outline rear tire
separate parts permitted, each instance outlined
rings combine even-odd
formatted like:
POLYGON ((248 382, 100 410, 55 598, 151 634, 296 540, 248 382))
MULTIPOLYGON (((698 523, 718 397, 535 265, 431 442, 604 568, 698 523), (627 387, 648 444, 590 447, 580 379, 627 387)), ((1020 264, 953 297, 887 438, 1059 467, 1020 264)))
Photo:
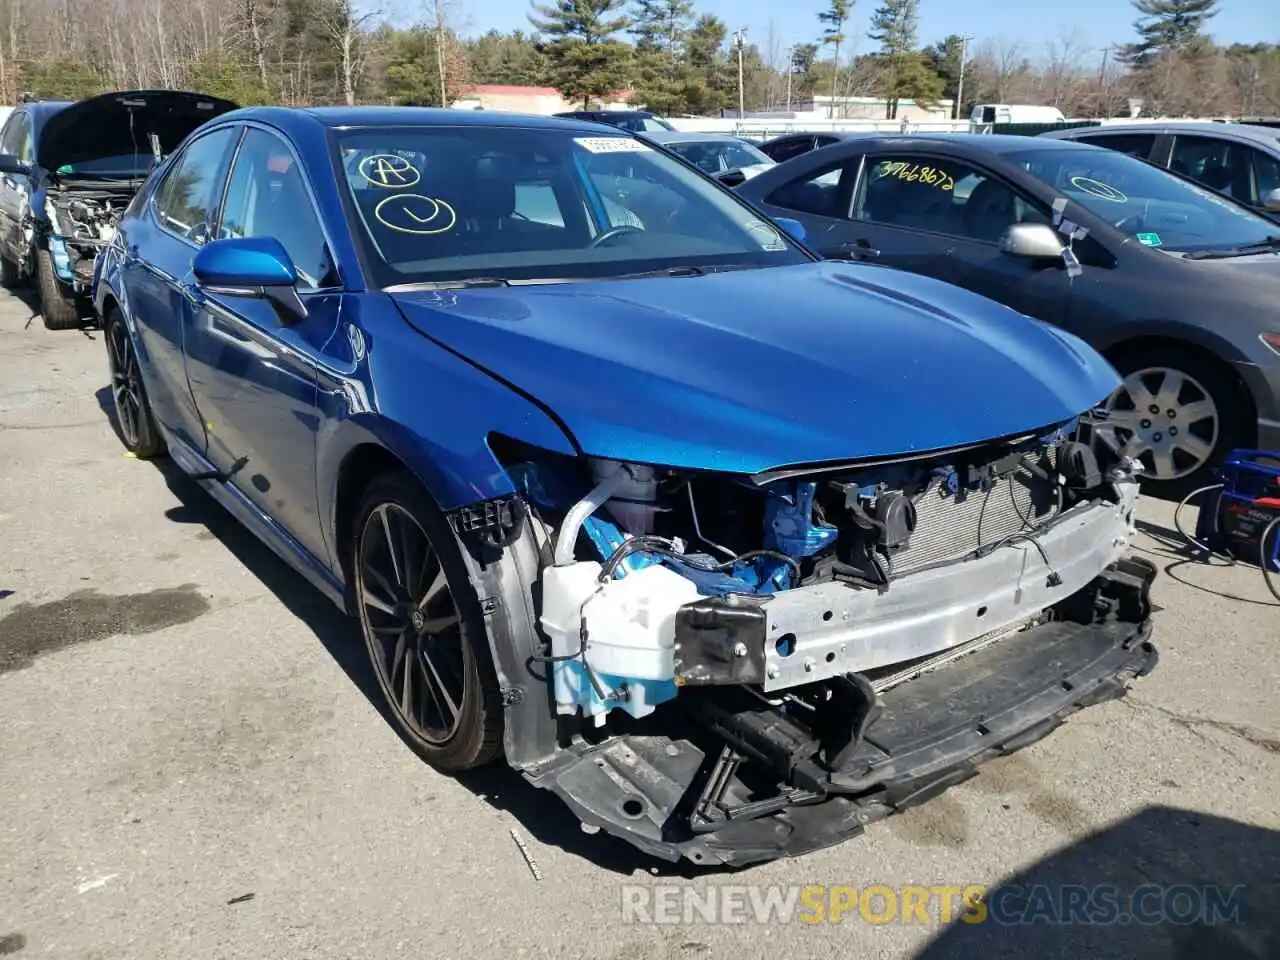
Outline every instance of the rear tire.
POLYGON ((449 771, 469 770, 491 761, 501 753, 504 713, 480 607, 455 538, 443 514, 411 476, 398 471, 373 481, 361 500, 347 547, 357 615, 373 669, 397 728, 419 755, 436 767, 449 771))
POLYGON ((141 372, 129 333, 118 310, 111 310, 104 319, 103 326, 112 381, 111 386, 116 415, 116 423, 119 435, 125 447, 139 459, 151 459, 165 452, 165 444, 154 419, 142 379, 141 372))
POLYGON ((83 326, 78 298, 64 294, 59 281, 55 273, 51 255, 48 250, 40 249, 37 253, 37 278, 42 318, 46 328, 52 330, 78 329, 83 326))

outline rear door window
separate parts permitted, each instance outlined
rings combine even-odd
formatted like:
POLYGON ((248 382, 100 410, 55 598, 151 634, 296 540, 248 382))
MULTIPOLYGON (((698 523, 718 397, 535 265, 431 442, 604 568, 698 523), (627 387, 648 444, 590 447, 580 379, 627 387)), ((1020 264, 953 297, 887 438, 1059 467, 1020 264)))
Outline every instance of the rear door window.
POLYGON ((823 167, 813 173, 805 174, 777 188, 764 199, 767 204, 802 213, 835 219, 848 219, 852 188, 860 163, 859 157, 823 167))
POLYGON ((764 152, 777 162, 781 163, 810 151, 813 147, 814 139, 810 136, 790 138, 764 147, 764 152))
POLYGON ((1102 147, 1145 159, 1150 157, 1157 139, 1157 134, 1130 133, 1126 134, 1107 134, 1102 133, 1075 137, 1078 141, 1102 147))
POLYGON ((1251 188, 1251 165, 1246 146, 1230 141, 1206 136, 1177 135, 1174 141, 1170 166, 1176 171, 1192 178, 1206 187, 1244 203, 1254 205, 1258 202, 1251 188))
POLYGON ((167 172, 155 194, 154 211, 161 226, 167 231, 199 246, 207 241, 209 220, 225 179, 225 162, 228 151, 239 132, 239 128, 226 127, 201 137, 190 144, 167 172))

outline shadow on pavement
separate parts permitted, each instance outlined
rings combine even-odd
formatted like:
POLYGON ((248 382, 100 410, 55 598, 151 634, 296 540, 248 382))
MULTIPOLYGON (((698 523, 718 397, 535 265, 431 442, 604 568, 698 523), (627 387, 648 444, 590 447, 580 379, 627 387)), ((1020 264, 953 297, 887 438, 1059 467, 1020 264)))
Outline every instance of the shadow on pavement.
POLYGON ((1172 807, 1151 807, 1112 827, 1098 832, 1004 880, 984 897, 990 914, 983 923, 955 920, 916 955, 916 960, 957 960, 1003 958, 1133 958, 1137 960, 1272 960, 1280 956, 1280 832, 1172 807), (1076 923, 1049 922, 1049 916, 1064 917, 1073 887, 1078 901, 1092 893, 1095 899, 1075 913, 1076 923), (1116 910, 1109 914, 1097 890, 1100 884, 1114 886, 1116 910), (1086 914, 1096 922, 1081 922, 1086 914), (1134 900, 1135 891, 1148 891, 1134 900))
MULTIPOLYGON (((394 722, 370 664, 356 622, 335 608, 322 594, 309 584, 166 457, 152 461, 179 502, 164 513, 171 522, 203 526, 276 596, 294 616, 306 624, 349 679, 371 703, 408 749, 413 749, 394 722)), ((458 782, 495 808, 511 815, 526 833, 542 843, 582 857, 605 870, 629 875, 638 870, 659 870, 668 874, 685 875, 684 868, 647 857, 624 842, 603 833, 585 834, 575 816, 551 792, 534 789, 521 775, 500 761, 483 768, 453 775, 458 782)), ((119 431, 110 388, 98 389, 95 397, 118 437, 119 431)))

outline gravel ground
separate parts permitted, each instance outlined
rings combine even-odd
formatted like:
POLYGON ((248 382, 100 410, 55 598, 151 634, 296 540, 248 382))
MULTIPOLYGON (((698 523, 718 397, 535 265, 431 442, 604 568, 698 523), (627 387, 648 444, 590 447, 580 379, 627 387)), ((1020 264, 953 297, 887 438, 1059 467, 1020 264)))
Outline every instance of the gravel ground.
POLYGON ((454 779, 421 764, 383 719, 352 625, 172 469, 125 458, 104 412, 105 352, 98 334, 47 333, 23 299, 0 293, 0 814, 0 954, 78 958, 377 958, 395 956, 576 956, 604 958, 999 956, 1280 957, 1280 628, 1280 612, 1255 570, 1189 561, 1172 541, 1170 505, 1145 501, 1139 550, 1156 560, 1160 667, 1125 700, 1086 711, 1045 740, 942 796, 839 847, 737 873, 695 874, 646 861, 618 841, 586 834, 559 804, 502 768, 454 779), (1025 891, 1111 883, 1124 892, 1142 884, 1243 887, 1235 922, 1142 925, 871 922, 854 910, 839 922, 708 923, 696 912, 673 923, 630 922, 622 903, 661 888, 734 898, 750 887, 813 885, 1017 885, 1025 891), (536 880, 510 832, 517 828, 543 877, 536 880))

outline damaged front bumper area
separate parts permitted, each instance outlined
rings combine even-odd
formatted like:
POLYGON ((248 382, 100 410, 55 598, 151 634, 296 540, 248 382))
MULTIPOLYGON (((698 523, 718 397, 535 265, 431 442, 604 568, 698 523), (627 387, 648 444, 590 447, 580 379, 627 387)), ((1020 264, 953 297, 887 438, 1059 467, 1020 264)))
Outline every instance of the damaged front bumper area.
POLYGON ((514 447, 509 458, 519 494, 453 513, 483 610, 505 715, 505 759, 535 786, 557 793, 579 818, 658 858, 735 866, 795 855, 849 838, 878 819, 926 800, 972 775, 982 762, 1039 740, 1079 708, 1124 695, 1128 681, 1151 672, 1158 658, 1150 642, 1152 564, 1127 556, 1138 489, 1135 465, 1051 430, 916 461, 898 461, 754 482, 595 461, 575 480, 574 467, 514 447))
POLYGON ((599 827, 664 860, 739 866, 802 854, 857 836, 869 824, 926 801, 974 775, 984 761, 1013 752, 1044 737, 1079 709, 1124 695, 1127 681, 1150 673, 1158 659, 1150 635, 1148 590, 1156 570, 1146 560, 1118 561, 1054 612, 1058 617, 996 637, 980 637, 933 669, 926 661, 884 690, 864 675, 843 675, 825 709, 802 717, 748 694, 726 698, 722 689, 683 701, 687 718, 680 733, 639 731, 592 743, 580 738, 547 762, 524 771, 532 783, 559 795, 583 822, 599 827))

